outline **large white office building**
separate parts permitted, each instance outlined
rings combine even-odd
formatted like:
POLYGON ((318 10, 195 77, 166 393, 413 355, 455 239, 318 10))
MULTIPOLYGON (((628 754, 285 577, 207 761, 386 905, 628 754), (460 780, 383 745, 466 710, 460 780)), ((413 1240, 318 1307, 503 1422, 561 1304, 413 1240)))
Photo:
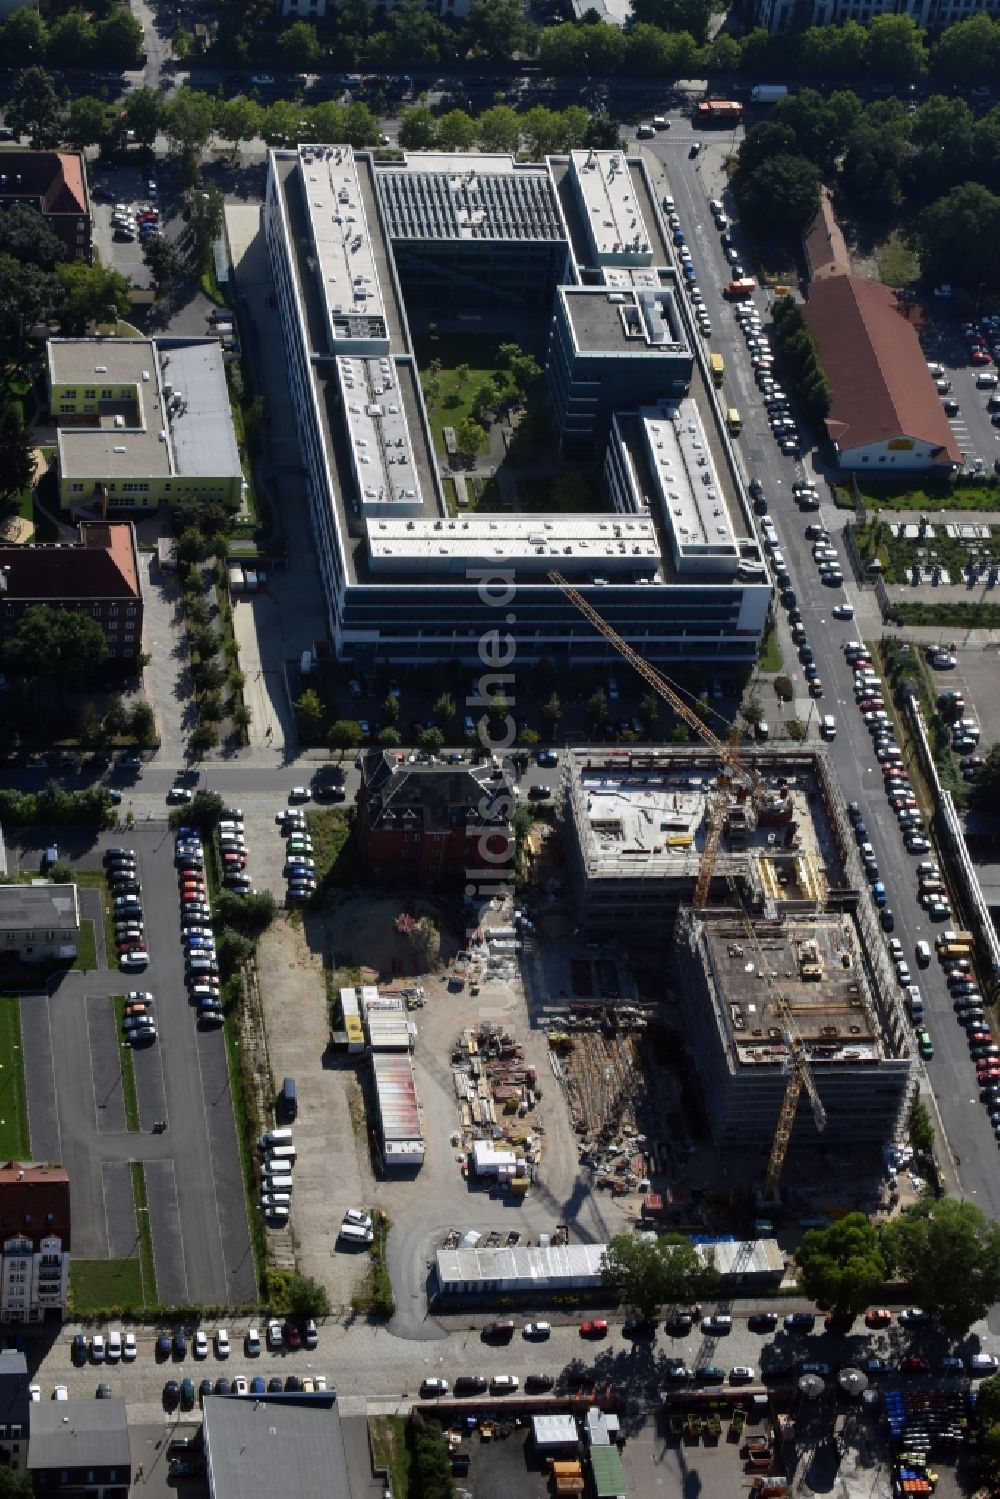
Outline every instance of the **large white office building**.
POLYGON ((305 145, 269 154, 265 226, 333 649, 364 667, 375 661, 402 664, 446 659, 478 664, 483 636, 497 628, 513 637, 520 666, 545 656, 599 664, 613 653, 547 575, 557 570, 581 591, 640 653, 652 661, 702 660, 735 665, 754 661, 771 596, 735 458, 690 320, 677 269, 644 166, 620 152, 580 152, 539 165, 500 155, 418 153, 384 165, 346 146, 305 145), (718 544, 694 462, 679 462, 671 483, 693 520, 703 517, 714 535, 699 550, 693 537, 679 546, 669 506, 648 502, 646 474, 608 461, 606 514, 449 513, 411 344, 405 299, 422 310, 536 308, 549 326, 550 393, 562 439, 601 460, 619 408, 633 412, 661 399, 684 403, 684 431, 674 439, 678 454, 700 441, 711 454, 714 503, 725 520, 726 543, 718 544))

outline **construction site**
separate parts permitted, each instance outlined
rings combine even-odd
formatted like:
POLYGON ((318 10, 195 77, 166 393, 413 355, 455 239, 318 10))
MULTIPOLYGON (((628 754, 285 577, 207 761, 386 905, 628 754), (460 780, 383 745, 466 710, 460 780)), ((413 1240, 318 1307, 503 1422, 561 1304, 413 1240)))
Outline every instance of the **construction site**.
POLYGON ((460 1112, 460 1141, 466 1157, 465 1170, 485 1186, 522 1197, 527 1191, 541 1161, 544 1128, 537 1114, 542 1095, 534 1066, 526 1064, 523 1048, 517 1044, 513 1029, 498 1023, 485 1022, 465 1029, 452 1050, 451 1061, 453 1084, 460 1112))

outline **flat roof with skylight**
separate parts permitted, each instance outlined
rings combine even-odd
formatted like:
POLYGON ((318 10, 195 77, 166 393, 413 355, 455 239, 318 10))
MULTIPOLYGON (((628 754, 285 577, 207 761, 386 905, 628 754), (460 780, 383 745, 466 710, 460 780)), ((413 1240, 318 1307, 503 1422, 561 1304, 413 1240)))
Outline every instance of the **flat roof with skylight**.
POLYGON ((423 508, 410 434, 393 360, 386 356, 364 359, 341 356, 338 360, 338 374, 341 382, 352 458, 362 513, 419 515, 423 508))
POLYGON ((565 240, 566 231, 548 170, 535 164, 518 165, 510 155, 449 154, 428 152, 406 157, 403 163, 380 163, 376 173, 379 198, 390 238, 401 240, 565 240))
POLYGON ((583 216, 594 265, 652 265, 654 258, 653 247, 639 202, 627 160, 622 151, 576 150, 570 153, 571 176, 582 203, 583 216))
POLYGON ((680 355, 689 354, 689 345, 676 304, 675 292, 672 286, 613 289, 562 286, 557 293, 564 301, 575 346, 583 354, 647 354, 651 351, 680 355))
POLYGON ((706 571, 735 573, 741 557, 728 511, 726 499, 696 402, 686 398, 641 409, 639 416, 655 490, 678 572, 706 571))
POLYGON ((379 518, 367 521, 369 559, 373 571, 450 569, 489 565, 500 560, 521 570, 544 573, 552 567, 608 573, 626 571, 660 578, 660 552, 652 519, 612 515, 562 514, 509 516, 474 515, 444 520, 396 520, 379 518))

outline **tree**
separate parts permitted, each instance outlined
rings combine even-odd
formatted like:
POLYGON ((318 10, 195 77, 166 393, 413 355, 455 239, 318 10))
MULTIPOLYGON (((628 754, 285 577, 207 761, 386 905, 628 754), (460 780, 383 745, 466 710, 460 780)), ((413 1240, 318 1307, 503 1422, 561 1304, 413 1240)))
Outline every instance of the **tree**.
POLYGON ((102 100, 93 97, 83 96, 72 101, 64 130, 66 140, 72 144, 82 148, 103 141, 109 133, 109 114, 107 106, 102 100))
POLYGON ((159 291, 166 282, 179 278, 186 271, 186 261, 174 242, 161 235, 150 235, 143 246, 142 253, 144 262, 149 269, 159 291))
POLYGON ((557 694, 553 692, 542 707, 542 716, 549 738, 553 738, 560 719, 562 715, 562 708, 560 700, 557 694))
POLYGON ((55 276, 33 265, 20 262, 10 255, 0 253, 0 353, 17 359, 26 353, 29 335, 39 321, 47 321, 59 308, 62 298, 60 283, 55 276))
POLYGON ((325 1287, 309 1276, 298 1273, 288 1275, 286 1286, 287 1309, 291 1314, 301 1317, 326 1317, 330 1311, 330 1299, 325 1287))
POLYGON ((669 32, 688 31, 700 42, 705 39, 712 8, 710 0, 633 0, 632 10, 633 24, 647 24, 669 32))
POLYGON ((194 265, 200 271, 205 269, 210 262, 213 242, 218 238, 222 228, 224 201, 221 193, 213 184, 206 189, 196 192, 192 197, 189 225, 192 247, 191 254, 194 265))
POLYGON ((126 128, 132 131, 138 144, 149 147, 153 145, 165 118, 165 97, 161 91, 143 86, 130 92, 125 100, 122 117, 126 128))
POLYGON ((117 70, 136 69, 143 66, 145 59, 142 28, 140 24, 126 7, 116 6, 111 15, 98 23, 96 28, 95 51, 104 66, 117 70))
POLYGON ((16 136, 28 135, 33 149, 53 148, 59 141, 59 103, 51 77, 42 67, 33 66, 27 68, 19 75, 5 112, 6 122, 13 129, 16 136))
POLYGON ((269 890, 243 895, 228 891, 221 892, 218 901, 218 913, 224 925, 251 936, 257 936, 270 925, 276 912, 275 898, 269 890))
POLYGON ((559 113, 539 104, 533 107, 521 116, 521 130, 526 148, 533 159, 540 159, 558 150, 561 128, 561 122, 559 113))
POLYGON ((344 140, 356 149, 379 144, 380 134, 378 121, 370 107, 362 102, 354 102, 344 109, 344 140))
POLYGON ((609 709, 609 701, 606 691, 599 686, 588 699, 586 705, 587 716, 592 729, 602 728, 607 718, 609 709))
POLYGON ((443 731, 435 725, 421 730, 417 737, 419 748, 426 753, 433 756, 439 755, 444 745, 445 739, 443 731))
POLYGON ((799 1285, 805 1294, 821 1308, 850 1321, 882 1293, 887 1274, 886 1262, 880 1248, 878 1231, 863 1213, 854 1212, 833 1223, 829 1228, 809 1230, 804 1236, 796 1252, 799 1285))
POLYGON ((520 0, 471 0, 464 30, 473 50, 484 54, 492 62, 508 61, 525 46, 529 35, 525 20, 525 12, 520 0))
POLYGON ((803 156, 781 153, 757 167, 746 177, 740 171, 739 196, 744 213, 755 225, 773 235, 791 234, 800 232, 819 209, 821 176, 818 168, 803 156))
POLYGON ((34 446, 30 431, 24 425, 20 410, 16 405, 10 405, 0 410, 0 498, 5 500, 31 488, 35 470, 34 446))
POLYGON ((1000 1374, 996 1374, 982 1381, 978 1387, 976 1407, 977 1414, 981 1421, 988 1426, 994 1426, 1000 1423, 1000 1374))
POLYGON ((263 112, 258 102, 241 95, 220 103, 216 115, 216 130, 230 146, 234 154, 238 154, 241 144, 260 135, 263 117, 263 112))
POLYGON ((1000 198, 980 183, 964 182, 943 196, 921 214, 917 225, 923 275, 932 285, 944 279, 974 292, 981 282, 992 286, 993 276, 990 248, 1000 230, 1000 198))
POLYGON ((431 110, 425 106, 416 106, 404 110, 399 125, 397 138, 399 146, 405 150, 430 150, 437 144, 438 130, 437 121, 431 110))
POLYGON ((647 737, 651 737, 660 715, 662 708, 662 701, 655 692, 647 692, 641 697, 639 707, 641 717, 644 723, 647 737))
POLYGON ((1000 804, 1000 742, 992 745, 985 757, 985 764, 981 767, 971 788, 970 803, 977 810, 988 810, 1000 804))
POLYGON ((23 264, 30 264, 44 270, 52 270, 65 256, 66 252, 62 242, 35 208, 25 203, 14 203, 0 209, 0 254, 10 255, 23 264))
POLYGON ((316 743, 321 736, 323 722, 325 715, 322 701, 315 689, 307 688, 293 705, 301 738, 310 743, 316 743))
POLYGON ((101 626, 91 615, 80 612, 56 610, 46 606, 31 606, 21 618, 5 648, 5 658, 9 668, 28 677, 42 676, 66 683, 78 683, 91 677, 107 657, 107 642, 101 626))
POLYGON ((751 695, 743 707, 743 716, 746 722, 752 726, 758 725, 764 718, 763 706, 759 697, 755 695, 751 695))
POLYGON ((475 142, 476 134, 475 122, 465 110, 453 109, 442 117, 438 126, 438 145, 441 150, 465 152, 471 150, 475 142))
POLYGON ((22 7, 9 13, 0 25, 0 52, 12 67, 30 66, 45 55, 47 36, 45 24, 37 10, 27 7, 22 7))
POLYGON ((30 1473, 3 1467, 0 1471, 0 1499, 33 1499, 35 1490, 30 1473))
POLYGON ((152 707, 148 702, 141 700, 134 704, 129 719, 129 731, 136 742, 143 748, 152 747, 157 741, 155 715, 152 707))
POLYGON ((202 149, 209 140, 214 124, 214 109, 212 100, 207 94, 183 86, 176 91, 165 107, 163 124, 167 135, 174 149, 184 154, 192 155, 202 149))
POLYGON ((174 59, 179 62, 183 62, 189 57, 194 45, 194 36, 186 26, 178 26, 173 33, 170 40, 171 53, 174 59))
POLYGON ((47 63, 67 67, 80 67, 85 65, 93 53, 95 42, 95 28, 82 10, 71 10, 58 15, 52 22, 49 29, 46 51, 47 63))
POLYGON ((883 1249, 891 1268, 898 1273, 918 1301, 938 1308, 938 1316, 945 1330, 957 1338, 965 1335, 974 1322, 984 1317, 1000 1296, 1000 1226, 974 1204, 946 1197, 917 1203, 883 1228, 883 1249))
POLYGON ((339 750, 342 760, 344 753, 348 750, 357 748, 362 742, 363 736, 359 723, 353 720, 336 720, 331 727, 327 736, 328 742, 331 748, 339 750))
POLYGON ((936 78, 966 87, 970 84, 990 84, 1000 70, 1000 28, 992 17, 983 12, 950 26, 939 36, 935 44, 931 61, 932 71, 936 78))
POLYGON ((301 116, 300 111, 287 100, 276 100, 263 110, 261 132, 267 145, 274 147, 282 147, 294 145, 298 142, 300 131, 299 121, 301 116))
POLYGON ((447 724, 455 717, 456 707, 454 698, 449 692, 442 692, 432 706, 433 716, 443 724, 447 724))
POLYGON ((192 733, 189 742, 189 747, 192 754, 196 756, 202 755, 216 744, 218 739, 218 730, 214 723, 204 721, 200 721, 192 733))
POLYGON ((911 82, 921 77, 926 70, 927 56, 925 34, 909 14, 884 14, 874 16, 869 26, 867 58, 870 73, 874 78, 902 82, 911 82))
POLYGON ((620 1234, 610 1239, 601 1264, 601 1273, 604 1284, 616 1290, 623 1300, 643 1316, 653 1317, 663 1305, 672 1303, 691 1304, 709 1295, 718 1281, 718 1273, 713 1264, 705 1264, 696 1246, 687 1238, 677 1235, 663 1235, 651 1240, 620 1234))
POLYGON ((379 731, 376 737, 376 741, 383 749, 396 749, 402 745, 402 736, 398 729, 390 725, 379 731))
POLYGON ((55 271, 63 291, 62 318, 64 332, 79 336, 83 335, 93 323, 114 323, 129 309, 129 282, 114 269, 103 267, 95 253, 93 265, 78 260, 58 265, 55 271))
POLYGON ((487 433, 478 423, 469 418, 464 418, 456 429, 455 436, 457 448, 460 455, 471 462, 476 456, 480 448, 484 446, 487 441, 487 433))
POLYGON ((210 555, 211 545, 204 533, 196 526, 190 525, 182 531, 175 544, 175 556, 178 563, 185 568, 191 567, 204 560, 210 555))
POLYGON ((318 64, 323 54, 323 49, 318 37, 315 26, 304 20, 298 20, 289 25, 278 37, 275 46, 275 54, 280 66, 296 71, 310 71, 318 64))
POLYGON ((477 135, 481 149, 485 152, 516 152, 520 141, 520 125, 518 115, 514 109, 506 105, 496 105, 482 112, 476 122, 477 135))

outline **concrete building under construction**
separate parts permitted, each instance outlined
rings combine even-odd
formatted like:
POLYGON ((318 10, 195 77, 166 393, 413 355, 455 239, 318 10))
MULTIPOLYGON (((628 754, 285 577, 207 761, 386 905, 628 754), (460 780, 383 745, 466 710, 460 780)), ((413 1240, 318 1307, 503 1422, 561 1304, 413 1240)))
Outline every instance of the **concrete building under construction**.
MULTIPOLYGON (((661 750, 577 754, 569 769, 567 836, 570 865, 581 923, 591 930, 650 932, 650 921, 673 919, 681 905, 692 900, 718 785, 718 761, 709 748, 674 748, 661 750)), ((799 749, 746 752, 745 762, 762 784, 755 806, 742 785, 734 783, 712 881, 710 900, 730 903, 734 886, 747 908, 759 912, 821 909, 830 901, 857 900, 844 871, 850 843, 843 832, 840 797, 822 753, 799 749)))
POLYGON ((857 918, 867 909, 800 913, 753 919, 734 904, 729 908, 683 909, 678 919, 671 961, 673 988, 681 1010, 687 1054, 699 1076, 710 1131, 717 1145, 771 1145, 789 1074, 790 1046, 784 1006, 802 1042, 828 1119, 822 1137, 817 1133, 805 1092, 801 1099, 793 1137, 796 1143, 880 1143, 893 1135, 906 1104, 912 1063, 911 1047, 891 979, 884 967, 884 948, 857 918))

